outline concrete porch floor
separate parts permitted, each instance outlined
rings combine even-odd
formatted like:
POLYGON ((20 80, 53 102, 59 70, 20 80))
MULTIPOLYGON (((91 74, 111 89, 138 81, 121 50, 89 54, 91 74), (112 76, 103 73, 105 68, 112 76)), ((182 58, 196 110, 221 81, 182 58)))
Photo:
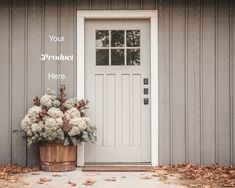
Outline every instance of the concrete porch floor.
POLYGON ((72 172, 49 172, 51 173, 39 171, 31 173, 27 173, 23 175, 21 180, 17 184, 12 184, 8 183, 5 187, 36 188, 55 188, 74 187, 83 188, 87 187, 96 188, 158 188, 156 187, 163 188, 182 188, 186 186, 178 185, 178 181, 176 177, 173 177, 165 182, 160 181, 159 177, 155 177, 151 176, 155 173, 149 172, 82 172, 80 168, 78 168, 72 172), (83 184, 89 179, 96 182, 92 185, 88 186, 83 184), (46 181, 40 181, 40 178, 43 178, 41 179, 46 181))

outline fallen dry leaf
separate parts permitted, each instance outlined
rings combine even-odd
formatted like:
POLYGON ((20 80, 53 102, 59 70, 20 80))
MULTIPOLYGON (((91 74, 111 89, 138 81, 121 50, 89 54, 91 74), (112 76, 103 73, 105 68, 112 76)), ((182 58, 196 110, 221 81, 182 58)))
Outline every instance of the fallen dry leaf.
POLYGON ((28 185, 30 184, 26 182, 22 182, 23 185, 28 185))
POLYGON ((61 177, 61 175, 59 174, 52 174, 53 177, 61 177))
POLYGON ((92 186, 95 182, 96 184, 96 181, 91 179, 86 180, 83 184, 83 185, 88 186, 92 186))
POLYGON ((159 177, 161 175, 157 174, 154 174, 151 176, 155 177, 159 177))
POLYGON ((140 179, 149 180, 147 179, 152 179, 152 177, 150 176, 142 176, 144 177, 140 177, 140 179))
POLYGON ((121 176, 121 178, 128 178, 125 176, 121 176))
POLYGON ((31 173, 31 175, 38 175, 40 174, 36 172, 32 172, 34 173, 31 173))
POLYGON ((167 176, 160 175, 162 176, 159 177, 159 181, 163 181, 167 180, 167 176))
POLYGON ((44 182, 40 181, 35 182, 38 184, 44 184, 44 182))
POLYGON ((70 181, 68 181, 68 185, 69 184, 72 186, 76 186, 77 184, 70 181))
POLYGON ((111 177, 113 178, 106 178, 105 181, 109 181, 113 182, 116 181, 116 177, 111 177))
POLYGON ((40 178, 39 181, 44 182, 48 182, 53 181, 51 179, 45 178, 40 178))

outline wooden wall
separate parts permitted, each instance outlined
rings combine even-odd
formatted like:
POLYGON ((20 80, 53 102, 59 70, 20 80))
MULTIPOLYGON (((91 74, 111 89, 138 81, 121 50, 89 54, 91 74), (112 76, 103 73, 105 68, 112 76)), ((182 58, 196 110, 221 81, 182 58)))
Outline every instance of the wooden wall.
POLYGON ((38 164, 38 148, 34 146, 28 149, 20 131, 20 122, 27 110, 32 104, 32 98, 36 95, 42 95, 47 87, 55 89, 59 86, 60 81, 50 81, 46 78, 49 71, 66 73, 67 77, 65 81, 70 96, 76 95, 76 10, 129 10, 134 9, 139 10, 158 9, 159 35, 159 103, 159 158, 160 164, 191 162, 202 164, 209 164, 213 163, 228 164, 235 162, 235 115, 234 111, 235 105, 234 95, 235 91, 235 2, 230 0, 103 0, 66 0, 2 0, 0 4, 0 84, 1 88, 0 107, 0 163, 38 164), (53 54, 74 54, 75 58, 73 63, 51 62, 44 63, 40 61, 40 54, 45 52, 53 54), (49 43, 48 34, 61 35, 66 37, 65 43, 57 44, 49 43))
POLYGON ((20 131, 20 122, 26 113, 28 108, 32 106, 32 99, 37 95, 42 95, 48 87, 56 90, 60 83, 65 83, 67 87, 68 96, 76 96, 76 5, 76 1, 70 0, 19 0, 2 0, 0 4, 0 83, 2 96, 0 100, 0 154, 0 163, 17 163, 22 165, 26 164, 31 165, 38 164, 38 147, 33 146, 28 149, 20 131), (73 62, 41 62, 41 53, 47 53, 53 55, 62 53, 66 55, 73 53, 75 57, 73 62), (47 80, 48 73, 66 73, 66 80, 59 81, 55 80, 47 80), (49 42, 48 34, 58 36, 65 36, 65 41, 62 43, 53 43, 49 42))

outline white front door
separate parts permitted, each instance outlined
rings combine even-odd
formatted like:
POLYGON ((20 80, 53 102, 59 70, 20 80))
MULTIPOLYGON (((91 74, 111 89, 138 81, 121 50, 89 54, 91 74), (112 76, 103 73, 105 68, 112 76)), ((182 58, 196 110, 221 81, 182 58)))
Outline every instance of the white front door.
POLYGON ((149 20, 142 19, 136 20, 85 20, 85 98, 90 101, 89 108, 87 114, 97 128, 97 135, 98 141, 94 144, 85 144, 85 162, 150 162, 150 140, 150 70, 150 25, 149 20))

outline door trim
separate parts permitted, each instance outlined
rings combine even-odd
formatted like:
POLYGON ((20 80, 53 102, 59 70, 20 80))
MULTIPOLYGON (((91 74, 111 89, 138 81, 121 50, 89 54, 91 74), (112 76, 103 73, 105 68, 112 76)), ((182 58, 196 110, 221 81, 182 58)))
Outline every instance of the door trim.
MULTIPOLYGON (((151 113, 150 111, 151 119, 151 166, 158 166, 158 154, 159 150, 158 141, 158 130, 159 126, 158 111, 158 21, 157 10, 149 10, 145 11, 141 10, 97 10, 96 11, 92 10, 78 10, 77 13, 77 98, 84 98, 85 88, 85 37, 84 39, 85 21, 87 19, 150 19, 150 28, 151 36, 150 40, 151 56, 151 61, 150 65, 151 69, 150 73, 151 83, 151 99, 150 97, 151 105, 151 113)), ((84 144, 78 145, 77 163, 78 166, 83 166, 85 161, 84 144)))

